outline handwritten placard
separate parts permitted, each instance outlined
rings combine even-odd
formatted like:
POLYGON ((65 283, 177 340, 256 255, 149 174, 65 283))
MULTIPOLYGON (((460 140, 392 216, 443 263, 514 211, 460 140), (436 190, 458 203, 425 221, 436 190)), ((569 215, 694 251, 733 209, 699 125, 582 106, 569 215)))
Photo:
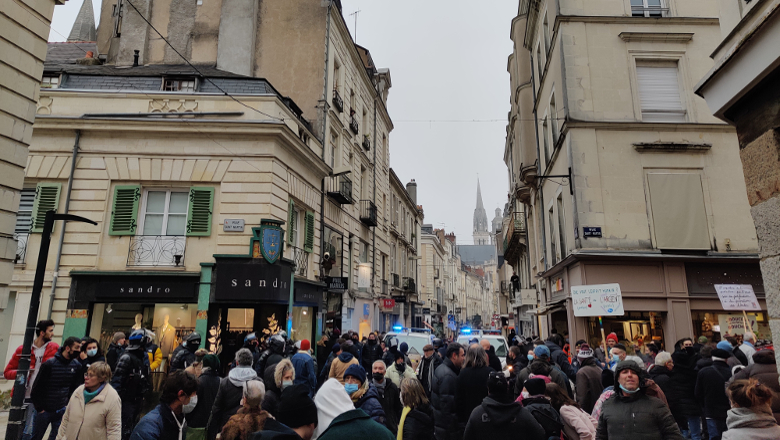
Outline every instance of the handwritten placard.
POLYGON ((624 316, 624 311, 621 292, 619 284, 613 284, 571 286, 571 292, 574 315, 578 317, 597 316, 624 316))
MULTIPOLYGON (((718 321, 720 328, 721 335, 727 334, 731 336, 742 335, 746 332, 745 323, 745 317, 741 314, 718 314, 718 321)), ((755 334, 759 331, 755 314, 747 314, 747 316, 749 331, 755 334)))
POLYGON ((746 284, 715 284, 714 286, 724 309, 725 310, 735 310, 739 311, 748 310, 753 310, 760 311, 761 308, 755 295, 752 285, 746 284))

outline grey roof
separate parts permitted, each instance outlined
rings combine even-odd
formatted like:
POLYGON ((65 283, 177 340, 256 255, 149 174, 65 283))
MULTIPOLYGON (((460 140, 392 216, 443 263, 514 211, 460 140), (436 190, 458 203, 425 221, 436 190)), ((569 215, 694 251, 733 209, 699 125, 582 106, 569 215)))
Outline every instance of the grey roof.
POLYGON ((461 258, 461 261, 466 264, 483 264, 488 261, 496 260, 496 247, 492 245, 460 245, 456 247, 461 258))
POLYGON ((97 45, 94 41, 88 41, 84 42, 66 42, 48 43, 45 65, 52 64, 75 64, 76 60, 85 58, 88 51, 92 51, 95 57, 98 54, 97 45))
POLYGON ((72 28, 67 41, 72 42, 84 41, 85 42, 92 42, 96 41, 96 28, 95 24, 92 0, 84 0, 72 28))

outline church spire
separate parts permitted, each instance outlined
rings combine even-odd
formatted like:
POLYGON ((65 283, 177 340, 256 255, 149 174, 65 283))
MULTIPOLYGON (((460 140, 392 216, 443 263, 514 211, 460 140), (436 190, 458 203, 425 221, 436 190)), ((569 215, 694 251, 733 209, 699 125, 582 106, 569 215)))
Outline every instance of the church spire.
POLYGON ((490 235, 488 231, 488 219, 484 207, 481 192, 481 186, 478 178, 477 193, 477 202, 473 218, 473 236, 475 245, 486 245, 490 244, 490 235))
POLYGON ((71 31, 67 40, 68 42, 85 41, 96 41, 96 30, 92 0, 84 0, 74 23, 71 31))

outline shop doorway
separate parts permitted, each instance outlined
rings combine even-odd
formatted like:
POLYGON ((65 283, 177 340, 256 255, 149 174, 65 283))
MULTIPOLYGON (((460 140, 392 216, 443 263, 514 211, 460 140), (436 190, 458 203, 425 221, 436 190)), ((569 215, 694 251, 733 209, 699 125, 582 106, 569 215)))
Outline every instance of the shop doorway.
POLYGON ((218 354, 224 374, 228 371, 228 366, 235 358, 235 354, 243 345, 245 337, 250 333, 254 332, 262 343, 271 336, 278 333, 286 328, 286 317, 287 307, 283 305, 267 305, 251 308, 227 305, 220 307, 212 308, 209 312, 210 321, 206 339, 206 348, 209 352, 218 354))
MULTIPOLYGON (((619 341, 629 349, 629 355, 632 349, 641 357, 648 355, 646 345, 651 341, 664 350, 664 335, 662 325, 663 313, 647 312, 627 312, 624 317, 603 317, 604 335, 614 332, 617 336, 619 341)), ((590 317, 588 321, 588 340, 592 347, 601 346, 601 332, 597 317, 590 317)))

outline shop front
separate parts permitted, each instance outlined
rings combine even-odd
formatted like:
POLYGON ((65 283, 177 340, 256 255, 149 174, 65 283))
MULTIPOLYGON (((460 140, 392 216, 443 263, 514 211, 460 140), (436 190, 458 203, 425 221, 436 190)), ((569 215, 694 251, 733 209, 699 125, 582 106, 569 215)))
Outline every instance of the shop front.
POLYGON ((330 277, 325 277, 326 292, 325 296, 326 300, 324 319, 324 331, 329 333, 336 329, 344 333, 342 316, 343 300, 343 296, 347 289, 349 284, 348 277, 330 277))

